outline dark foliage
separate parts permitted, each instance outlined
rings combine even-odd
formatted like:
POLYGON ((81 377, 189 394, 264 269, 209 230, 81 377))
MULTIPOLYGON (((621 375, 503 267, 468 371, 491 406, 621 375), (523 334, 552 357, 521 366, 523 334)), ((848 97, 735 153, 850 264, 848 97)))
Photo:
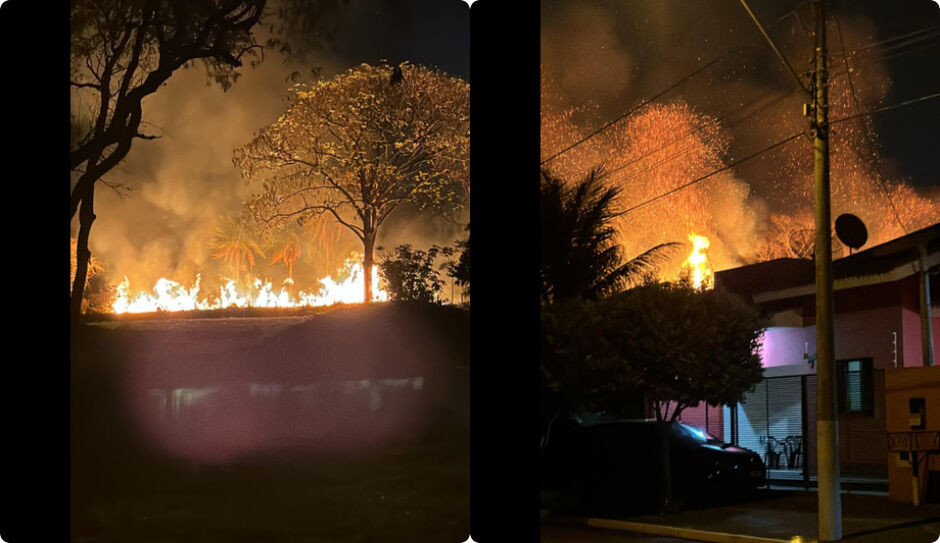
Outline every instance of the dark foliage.
POLYGON ((198 60, 205 65, 209 79, 226 89, 236 80, 244 59, 259 58, 258 51, 262 46, 256 43, 251 32, 262 16, 267 0, 256 0, 188 2, 179 0, 159 1, 118 0, 90 1, 80 0, 71 3, 71 73, 72 107, 70 167, 75 172, 70 200, 70 217, 79 216, 77 267, 72 293, 72 317, 80 316, 89 258, 88 237, 94 219, 94 191, 96 183, 126 157, 135 138, 156 139, 156 135, 141 132, 144 99, 158 90, 176 71, 198 60))
POLYGON ((614 243, 617 232, 613 224, 616 214, 613 208, 620 189, 603 185, 599 170, 593 170, 581 181, 570 187, 562 180, 543 170, 541 175, 540 206, 540 294, 543 303, 560 302, 581 298, 595 299, 620 290, 655 270, 656 265, 668 256, 668 248, 678 244, 672 243, 661 244, 624 263, 622 249, 614 243))
MULTIPOLYGON (((448 275, 455 279, 456 283, 463 289, 466 296, 470 296, 471 290, 471 259, 470 235, 468 234, 467 240, 459 241, 455 243, 456 247, 460 252, 457 262, 448 265, 448 275)), ((468 225, 466 229, 469 232, 471 227, 468 225)))
POLYGON ((543 307, 541 322, 542 348, 542 374, 548 386, 562 395, 566 404, 589 405, 615 414, 630 406, 637 395, 643 395, 659 420, 675 420, 684 408, 703 402, 714 405, 735 403, 763 377, 758 345, 764 325, 756 310, 734 295, 721 291, 700 291, 685 283, 651 283, 596 301, 581 300, 566 304, 543 307))
POLYGON ((439 297, 443 284, 438 271, 435 267, 435 261, 438 255, 449 256, 453 254, 453 249, 433 246, 426 251, 413 250, 410 244, 399 245, 395 250, 394 257, 386 257, 379 262, 379 273, 386 284, 386 288, 392 300, 399 301, 415 301, 431 303, 439 301, 439 297))

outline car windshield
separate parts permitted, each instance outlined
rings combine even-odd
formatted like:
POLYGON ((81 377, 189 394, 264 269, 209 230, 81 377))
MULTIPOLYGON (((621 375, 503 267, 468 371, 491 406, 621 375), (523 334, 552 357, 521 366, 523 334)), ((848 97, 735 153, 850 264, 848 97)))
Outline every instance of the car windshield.
POLYGON ((680 432, 697 441, 704 443, 720 443, 721 441, 708 433, 696 427, 679 422, 676 425, 680 432))

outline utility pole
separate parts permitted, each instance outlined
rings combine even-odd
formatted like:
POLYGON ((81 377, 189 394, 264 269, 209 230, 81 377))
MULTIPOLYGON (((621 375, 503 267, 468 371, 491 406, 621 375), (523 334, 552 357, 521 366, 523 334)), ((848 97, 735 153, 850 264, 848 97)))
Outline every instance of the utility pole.
POLYGON ((932 328, 931 323, 931 307, 929 270, 927 262, 927 257, 926 242, 921 242, 918 247, 919 253, 920 281, 920 310, 921 330, 922 352, 922 362, 923 366, 932 366, 934 357, 932 328))
POLYGON ((833 288, 831 242, 828 100, 828 77, 826 41, 825 0, 818 0, 817 7, 814 88, 814 105, 811 118, 811 126, 814 136, 815 180, 815 273, 816 295, 817 375, 817 468, 819 541, 836 541, 842 539, 842 522, 838 433, 838 412, 836 406, 836 389, 833 330, 833 288))

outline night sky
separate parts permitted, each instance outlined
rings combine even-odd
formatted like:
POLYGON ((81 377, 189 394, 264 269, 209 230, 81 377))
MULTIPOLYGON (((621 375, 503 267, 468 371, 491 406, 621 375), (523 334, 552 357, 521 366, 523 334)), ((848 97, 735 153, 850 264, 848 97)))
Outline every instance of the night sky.
MULTIPOLYGON (((797 240, 813 230, 813 148, 802 106, 810 100, 772 49, 740 2, 688 2, 676 0, 636 0, 615 3, 593 0, 543 0, 541 15, 542 166, 571 181, 582 178, 591 168, 603 166, 605 181, 621 189, 618 243, 632 256, 664 242, 687 243, 693 233, 710 237, 709 261, 718 270, 775 258, 806 257, 797 240), (554 159, 550 156, 596 131, 590 138, 554 159), (652 104, 636 109, 651 97, 652 104)), ((939 98, 832 125, 831 150, 832 215, 857 214, 869 229, 869 248, 940 221, 940 175, 937 170, 939 98)), ((887 4, 835 1, 826 12, 830 83, 830 122, 933 94, 940 90, 940 8, 930 0, 908 0, 887 4)), ((747 3, 806 87, 810 86, 816 13, 810 2, 776 0, 747 3)), ((664 279, 678 274, 685 253, 660 269, 664 279)), ((836 246, 836 259, 846 250, 836 246)))
POLYGON ((469 9, 463 2, 432 0, 383 0, 377 1, 353 0, 344 16, 343 25, 335 36, 333 51, 352 62, 377 62, 381 59, 386 59, 393 64, 406 60, 416 63, 435 67, 466 80, 470 79, 470 24, 469 9))
MULTIPOLYGON (((144 132, 161 136, 156 141, 136 140, 127 158, 105 177, 110 184, 124 183, 133 189, 124 196, 102 186, 96 193, 97 218, 90 237, 90 250, 106 267, 115 282, 127 275, 133 288, 150 288, 160 276, 187 283, 220 262, 212 259, 210 247, 215 225, 221 216, 237 216, 254 185, 246 186, 239 170, 232 165, 233 150, 246 144, 256 131, 274 122, 286 109, 291 84, 313 82, 312 70, 319 70, 320 77, 329 78, 363 62, 396 64, 403 61, 434 67, 469 81, 469 9, 460 1, 350 0, 326 19, 323 27, 331 31, 313 47, 304 41, 305 36, 287 33, 286 38, 295 44, 289 56, 278 50, 265 50, 263 62, 257 68, 243 67, 241 76, 228 92, 206 84, 205 72, 198 63, 192 69, 177 71, 163 88, 144 100, 144 132)), ((435 216, 417 214, 403 207, 384 225, 377 244, 390 249, 405 242, 422 249, 432 244, 447 245, 464 236, 463 226, 435 216)), ((318 277, 334 273, 351 250, 362 251, 361 243, 345 230, 335 248, 335 262, 313 262, 312 273, 318 277)), ((269 35, 267 23, 256 26, 256 39, 263 43, 269 35)), ((77 229, 77 220, 72 223, 73 236, 77 229)))
MULTIPOLYGON (((773 53, 739 2, 692 2, 665 0, 632 0, 627 2, 569 1, 546 0, 542 2, 542 67, 557 76, 572 105, 590 101, 599 105, 604 118, 613 118, 730 49, 737 49, 721 62, 664 97, 663 102, 680 98, 704 113, 719 116, 738 102, 746 103, 767 93, 790 90, 795 84, 790 74, 773 53)), ((940 99, 873 117, 881 151, 880 171, 889 178, 903 178, 916 188, 940 187, 935 158, 940 140, 936 133, 936 122, 940 117, 940 99)), ((851 2, 835 1, 829 11, 829 44, 832 73, 843 72, 840 40, 834 24, 837 18, 848 50, 919 30, 940 27, 940 8, 932 0, 904 0, 896 2, 851 2)), ((935 32, 922 41, 895 50, 877 48, 877 54, 864 56, 865 65, 854 77, 856 86, 862 89, 887 82, 887 91, 881 100, 871 100, 868 105, 888 105, 940 91, 940 35, 935 32)), ((809 4, 796 0, 749 1, 749 5, 798 73, 807 70, 811 56, 814 19, 809 4)), ((790 97, 787 115, 799 119, 800 98, 790 97)))

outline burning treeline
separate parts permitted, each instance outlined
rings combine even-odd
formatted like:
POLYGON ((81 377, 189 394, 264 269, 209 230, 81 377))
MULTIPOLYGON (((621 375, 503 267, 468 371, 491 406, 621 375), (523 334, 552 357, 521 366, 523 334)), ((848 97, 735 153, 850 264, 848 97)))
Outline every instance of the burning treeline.
MULTIPOLYGON (((628 73, 639 53, 622 45, 601 9, 588 3, 561 13, 558 20, 565 20, 576 35, 557 36, 557 29, 543 19, 541 122, 542 167, 572 183, 581 179, 593 168, 601 166, 605 181, 622 189, 617 222, 621 242, 628 258, 663 242, 689 242, 661 272, 662 279, 673 279, 697 260, 712 271, 779 257, 811 258, 813 250, 813 150, 806 137, 797 137, 737 167, 728 167, 738 160, 806 129, 806 121, 800 114, 801 95, 785 85, 769 86, 748 80, 755 79, 753 59, 734 56, 716 68, 721 77, 705 75, 646 105, 604 128, 613 119, 693 70, 678 72, 660 59, 647 59, 656 69, 658 83, 638 96, 626 91, 637 80, 628 73), (573 44, 586 41, 607 56, 606 71, 590 76, 592 69, 573 44), (603 109, 591 96, 618 105, 603 109), (717 115, 704 112, 716 110, 715 103, 724 106, 717 115), (727 65, 743 62, 737 73, 727 65)), ((834 124, 831 135, 832 217, 851 212, 861 218, 869 229, 867 248, 940 221, 940 195, 920 193, 899 179, 885 179, 878 171, 877 135, 868 116, 834 124)), ((851 58, 851 82, 840 57, 833 59, 830 92, 830 120, 840 119, 881 106, 891 84, 877 56, 851 58)), ((834 240, 834 257, 844 256, 847 250, 834 240)), ((637 29, 641 37, 655 30, 637 29)), ((696 68, 710 60, 700 56, 696 68)))
MULTIPOLYGON (((216 237, 212 247, 205 248, 218 262, 192 277, 172 278, 160 277, 150 284, 140 280, 132 283, 128 276, 118 279, 108 272, 108 266, 97 259, 92 260, 92 273, 89 280, 96 284, 87 306, 90 311, 105 313, 139 313, 163 311, 186 311, 231 308, 309 307, 362 302, 364 276, 361 254, 350 252, 338 272, 325 277, 311 276, 309 261, 324 249, 311 240, 300 241, 292 248, 283 243, 269 242, 262 245, 246 236, 226 243, 216 237), (295 264, 299 274, 294 275, 295 264)), ((388 294, 379 287, 373 296, 376 301, 388 301, 388 294)), ((380 285, 377 267, 372 269, 373 285, 380 285)), ((335 245, 334 239, 326 246, 335 245)), ((73 246, 73 271, 74 275, 74 250, 73 246)))
MULTIPOLYGON (((207 138, 206 127, 170 124, 174 133, 166 141, 174 160, 154 161, 157 165, 128 164, 128 171, 155 169, 154 181, 130 178, 129 182, 143 186, 130 197, 115 200, 112 193, 103 192, 112 208, 101 217, 102 228, 92 239, 92 249, 101 266, 98 274, 90 280, 90 311, 102 312, 165 311, 230 307, 289 307, 363 302, 364 282, 362 245, 328 213, 309 214, 270 224, 262 222, 243 204, 259 187, 244 184, 230 165, 232 149, 250 139, 249 130, 270 122, 259 115, 257 120, 240 119, 249 109, 237 95, 219 115, 209 115, 207 125, 220 130, 220 135, 208 139, 211 158, 202 157, 203 165, 177 157, 193 155, 178 147, 183 138, 177 129, 207 138), (220 123, 232 118, 240 121, 229 131, 220 123)), ((466 236, 463 226, 468 219, 464 208, 445 218, 402 205, 390 215, 392 209, 382 209, 389 219, 377 238, 376 259, 392 253, 394 247, 405 242, 420 247, 433 244, 449 245, 466 236)), ((252 86, 255 76, 259 82, 278 80, 262 68, 248 73, 233 94, 252 86)), ((374 266, 370 275, 374 301, 387 299, 374 266)), ((171 114, 165 118, 154 116, 159 124, 177 122, 171 114)), ((166 94, 188 105, 187 98, 174 95, 171 88, 166 94)), ((382 84, 387 87, 389 67, 384 67, 382 84)), ((443 294, 449 300, 456 289, 447 288, 443 294)), ((172 105, 154 108, 161 113, 172 105)), ((409 78, 416 69, 407 68, 409 78)))

